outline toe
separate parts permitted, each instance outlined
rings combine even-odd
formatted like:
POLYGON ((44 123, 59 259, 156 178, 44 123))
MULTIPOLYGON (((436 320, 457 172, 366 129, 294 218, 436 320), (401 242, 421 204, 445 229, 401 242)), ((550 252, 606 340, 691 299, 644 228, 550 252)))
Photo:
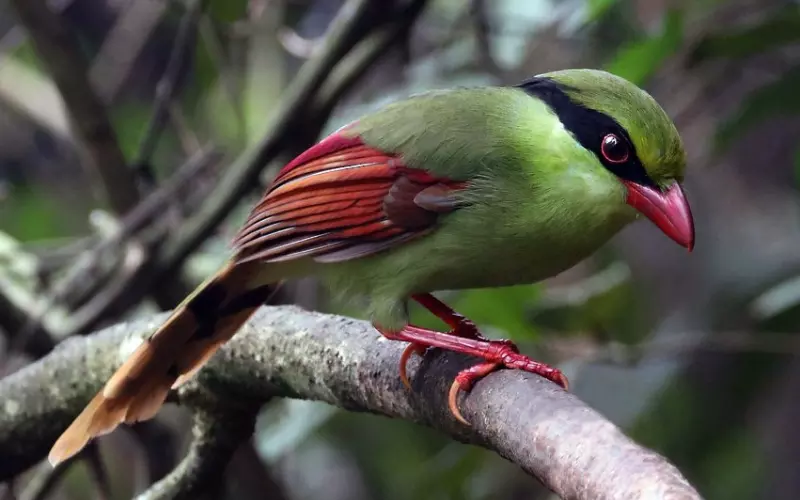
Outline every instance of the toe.
POLYGON ((458 407, 457 400, 459 394, 461 390, 461 386, 457 378, 451 386, 448 397, 449 408, 454 417, 459 421, 465 425, 470 426, 469 422, 464 418, 458 407))
POLYGON ((569 391, 570 387, 569 380, 561 371, 556 369, 553 374, 553 378, 551 380, 562 387, 565 391, 569 391))
POLYGON ((411 390, 411 385, 407 373, 407 365, 410 358, 415 354, 422 356, 424 353, 426 348, 418 344, 411 343, 406 347, 401 356, 399 363, 400 378, 407 389, 411 390))

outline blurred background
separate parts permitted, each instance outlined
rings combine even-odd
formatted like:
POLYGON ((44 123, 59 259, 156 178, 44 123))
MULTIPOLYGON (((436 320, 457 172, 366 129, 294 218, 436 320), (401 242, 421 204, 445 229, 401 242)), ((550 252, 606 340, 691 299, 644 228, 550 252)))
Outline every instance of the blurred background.
MULTIPOLYGON (((562 366, 579 396, 639 441, 672 459, 708 499, 800 499, 800 338, 800 191, 800 2, 784 0, 373 0, 50 0, 51 22, 17 14, 13 5, 44 5, 44 0, 11 0, 0 6, 0 377, 46 354, 60 341, 128 318, 172 307, 227 257, 227 243, 266 183, 283 163, 320 137, 381 104, 409 94, 441 87, 515 83, 537 73, 569 67, 601 67, 646 87, 676 121, 689 153, 686 188, 696 219, 697 249, 689 256, 648 223, 633 224, 588 261, 549 282, 535 286, 441 294, 453 307, 475 320, 489 335, 515 339, 526 353, 562 366)), ((226 472, 225 498, 289 500, 431 499, 551 499, 535 480, 493 453, 460 444, 420 426, 307 402, 278 401, 266 406, 252 442, 239 451, 226 472)), ((5 487, 8 498, 128 498, 170 471, 188 445, 187 415, 172 407, 155 420, 114 434, 60 478, 36 468, 5 487)), ((277 300, 320 310, 359 315, 330 302, 312 279, 285 287, 277 300)), ((416 322, 440 326, 417 310, 416 322)))

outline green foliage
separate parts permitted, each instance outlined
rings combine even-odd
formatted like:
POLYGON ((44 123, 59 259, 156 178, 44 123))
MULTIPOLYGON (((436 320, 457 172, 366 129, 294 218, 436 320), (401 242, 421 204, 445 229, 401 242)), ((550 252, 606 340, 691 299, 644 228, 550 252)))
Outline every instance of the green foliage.
POLYGON ((594 21, 598 20, 608 13, 620 0, 587 0, 588 8, 588 12, 587 17, 589 21, 594 21))
MULTIPOLYGON (((526 312, 539 294, 539 285, 526 285, 492 289, 482 289, 470 290, 454 294, 453 298, 446 299, 449 305, 472 320, 481 328, 490 330, 497 330, 497 334, 507 338, 519 340, 529 340, 536 337, 537 329, 527 318, 526 312)), ((415 323, 433 328, 443 328, 442 323, 427 312, 415 307, 412 311, 412 319, 415 323)))
POLYGON ((642 296, 630 279, 630 273, 627 267, 619 261, 575 284, 570 285, 563 290, 551 290, 547 296, 532 306, 531 319, 537 326, 562 334, 568 333, 578 335, 597 334, 604 338, 630 344, 643 340, 647 333, 642 296))
POLYGON ((29 40, 25 40, 10 52, 10 56, 19 61, 43 73, 44 73, 44 69, 41 64, 36 54, 32 44, 29 40))
POLYGON ((510 467, 483 450, 478 448, 453 442, 441 434, 408 422, 378 418, 374 416, 339 412, 322 433, 326 441, 335 443, 350 453, 367 478, 372 478, 369 485, 374 497, 388 500, 419 499, 457 499, 472 500, 497 498, 503 487, 501 483, 503 476, 509 474, 510 467))
POLYGON ((721 442, 715 449, 711 450, 703 464, 699 468, 702 476, 709 478, 725 477, 727 481, 710 481, 703 491, 707 499, 711 498, 731 500, 748 500, 759 497, 759 484, 762 484, 768 472, 768 467, 765 461, 758 438, 748 429, 742 429, 738 432, 733 432, 729 438, 721 442))
POLYGON ((763 86, 752 92, 739 106, 732 116, 720 124, 717 133, 717 146, 721 149, 726 148, 746 131, 770 118, 800 114, 800 65, 787 71, 773 82, 763 86))
POLYGON ((127 161, 131 161, 136 157, 142 135, 150 117, 151 110, 139 103, 123 103, 114 108, 110 114, 111 121, 115 132, 117 141, 127 161))
POLYGON ((246 18, 247 16, 248 0, 210 0, 207 4, 206 11, 210 18, 220 23, 233 23, 246 18))
POLYGON ((21 241, 34 241, 40 239, 71 236, 75 228, 73 224, 69 224, 68 220, 76 213, 64 214, 57 201, 42 193, 22 188, 15 191, 8 201, 4 201, 0 208, 0 215, 3 221, 1 230, 21 241))
POLYGON ((705 37, 696 47, 692 53, 691 60, 696 63, 714 58, 743 58, 800 41, 800 8, 794 3, 786 6, 762 22, 738 29, 731 29, 705 37))
MULTIPOLYGON (((758 407, 763 400, 763 386, 785 366, 780 358, 764 353, 744 353, 727 358, 728 372, 734 375, 720 380, 715 378, 714 367, 721 367, 720 357, 708 355, 681 377, 672 381, 639 417, 630 430, 634 438, 662 453, 676 463, 703 492, 712 488, 719 492, 737 485, 744 487, 745 480, 739 476, 734 482, 728 474, 718 475, 720 468, 711 469, 710 462, 721 460, 722 455, 729 464, 739 461, 760 461, 754 448, 736 449, 729 446, 729 440, 740 438, 745 431, 747 416, 741 408, 758 407)), ((750 470, 749 479, 757 480, 753 465, 738 464, 740 470, 750 470)), ((710 495, 706 498, 728 499, 732 497, 710 495)), ((751 482, 748 487, 758 487, 751 482)))
POLYGON ((684 15, 682 11, 674 10, 665 15, 661 33, 628 43, 620 48, 610 62, 605 65, 605 70, 627 79, 639 85, 644 85, 662 65, 666 59, 674 54, 680 47, 683 40, 684 25, 683 20, 684 15))

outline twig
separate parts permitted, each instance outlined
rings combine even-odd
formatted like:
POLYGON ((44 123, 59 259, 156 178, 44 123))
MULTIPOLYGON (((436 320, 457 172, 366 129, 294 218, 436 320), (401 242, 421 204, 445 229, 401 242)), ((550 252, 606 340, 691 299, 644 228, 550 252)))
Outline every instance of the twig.
POLYGON ((89 79, 100 97, 105 104, 113 102, 131 72, 137 59, 161 21, 171 3, 160 0, 138 0, 129 3, 120 13, 113 27, 103 42, 89 72, 89 79))
POLYGON ((797 333, 730 331, 711 332, 695 331, 685 331, 647 340, 639 344, 630 345, 617 342, 604 342, 585 336, 544 340, 540 345, 543 350, 559 359, 579 359, 584 362, 631 365, 648 360, 664 359, 700 353, 756 353, 780 356, 800 356, 800 338, 797 333))
POLYGON ((174 467, 177 462, 177 446, 179 442, 174 431, 158 419, 153 419, 136 424, 129 429, 142 448, 145 455, 145 463, 147 470, 146 485, 151 484, 164 478, 174 467))
MULTIPOLYGON (((46 463, 40 464, 33 476, 19 496, 19 500, 41 500, 47 497, 73 465, 82 460, 86 453, 85 451, 55 468, 46 463)), ((97 447, 93 445, 91 448, 97 447)))
POLYGON ((276 477, 271 464, 266 463, 260 456, 254 445, 255 438, 251 438, 240 447, 231 459, 227 475, 228 490, 231 497, 235 498, 243 492, 252 491, 257 491, 263 498, 271 500, 288 500, 285 490, 276 477))
MULTIPOLYGON (((162 225, 160 232, 154 233, 150 225, 187 187, 193 179, 219 160, 220 154, 210 146, 197 153, 176 171, 174 176, 158 190, 152 193, 120 221, 117 231, 80 256, 64 277, 54 285, 48 295, 40 299, 39 314, 16 314, 16 321, 9 323, 9 330, 20 338, 18 347, 34 355, 42 355, 54 346, 53 338, 61 338, 77 333, 85 332, 98 324, 121 297, 125 296, 135 280, 140 280, 145 257, 142 253, 149 254, 152 246, 156 246, 168 229, 162 225), (46 343, 42 343, 42 317, 47 314, 52 304, 61 302, 65 295, 72 292, 79 282, 106 280, 107 276, 103 269, 104 256, 124 246, 124 242, 142 236, 139 244, 129 243, 139 249, 132 254, 128 252, 117 252, 119 262, 116 280, 112 279, 116 293, 110 293, 106 290, 96 295, 94 300, 74 313, 68 324, 46 343), (124 266, 124 261, 138 255, 136 266, 124 266), (146 229, 152 230, 150 235, 140 235, 146 229), (149 245, 146 250, 140 245, 149 245)), ((6 300, 0 292, 0 301, 6 300)))
POLYGON ((54 469, 46 463, 41 464, 33 477, 19 496, 19 500, 45 500, 68 471, 78 462, 85 460, 97 488, 97 492, 95 496, 98 500, 106 500, 111 498, 107 477, 101 461, 96 443, 90 443, 80 454, 54 469))
MULTIPOLYGON (((36 266, 30 262, 34 257, 25 253, 17 242, 4 234, 0 232, 0 329, 6 332, 9 340, 12 344, 19 342, 21 337, 26 337, 26 343, 29 348, 28 353, 37 357, 45 354, 51 350, 55 344, 53 333, 45 325, 38 323, 26 329, 29 324, 31 318, 35 316, 38 310, 35 296, 32 291, 32 287, 18 281, 32 280, 34 273, 29 269, 36 266), (29 271, 25 273, 15 272, 18 261, 23 261, 22 267, 27 267, 29 271)), ((0 353, 0 365, 10 351, 7 347, 4 352, 0 353)))
POLYGON ((107 104, 113 102, 132 70, 137 60, 158 26, 165 13, 170 6, 170 2, 162 0, 138 0, 133 2, 129 2, 120 13, 113 27, 105 38, 89 72, 89 79, 102 101, 107 104))
POLYGON ((342 8, 332 24, 326 43, 313 59, 306 62, 291 85, 263 141, 247 151, 229 166, 214 193, 201 208, 196 216, 187 221, 179 235, 165 246, 160 263, 163 274, 170 275, 204 241, 257 182, 261 170, 281 152, 285 145, 287 135, 301 119, 314 94, 338 62, 356 43, 360 34, 369 28, 369 15, 372 11, 371 0, 350 0, 342 8))
MULTIPOLYGON (((150 272, 154 263, 150 256, 163 240, 169 229, 168 225, 151 223, 176 199, 178 192, 185 190, 191 179, 200 172, 212 165, 221 157, 213 148, 206 148, 188 160, 186 164, 179 168, 176 174, 170 181, 140 204, 124 221, 117 236, 102 243, 97 252, 98 257, 103 250, 117 247, 127 240, 126 251, 122 252, 123 259, 117 266, 117 278, 110 281, 111 286, 104 289, 102 293, 95 294, 95 298, 73 314, 66 336, 78 333, 83 333, 97 326, 112 310, 116 309, 121 301, 131 302, 130 290, 139 286, 147 278, 143 275, 150 272), (141 240, 141 245, 133 242, 137 239, 141 240), (141 234, 144 230, 149 234, 141 234)), ((66 285, 62 289, 65 293, 70 288, 66 285)))
POLYGON ((48 7, 44 0, 11 0, 21 22, 29 33, 40 58, 48 69, 60 92, 75 128, 75 135, 81 150, 102 188, 101 195, 117 214, 124 214, 134 207, 139 200, 136 179, 126 163, 103 103, 93 90, 88 77, 88 66, 70 29, 62 19, 48 7))
POLYGON ((312 56, 314 52, 320 46, 321 38, 308 39, 299 35, 294 29, 287 27, 282 27, 278 32, 278 40, 286 51, 293 56, 299 59, 307 59, 312 56))
POLYGON ((108 500, 112 498, 108 475, 102 460, 97 443, 87 447, 85 453, 85 458, 89 473, 96 490, 94 498, 98 500, 108 500))
MULTIPOLYGON (((310 124, 320 129, 336 101, 366 70, 378 58, 385 44, 377 43, 363 52, 350 71, 332 71, 353 46, 373 28, 370 21, 372 10, 370 0, 350 0, 341 10, 322 49, 303 66, 274 120, 272 126, 261 143, 241 156, 227 169, 216 190, 176 236, 167 240, 158 250, 157 264, 151 265, 150 260, 121 287, 119 297, 124 298, 125 304, 109 302, 88 320, 80 321, 81 327, 87 329, 95 327, 112 306, 119 312, 138 302, 151 287, 154 279, 162 281, 168 280, 187 258, 213 231, 257 181, 259 174, 266 164, 288 148, 304 147, 313 142, 314 137, 301 133, 302 141, 296 137, 288 138, 295 131, 309 130, 306 122, 310 114, 316 112, 310 124), (317 111, 313 109, 314 96, 322 88, 329 88, 317 111), (335 76, 335 83, 330 86, 323 86, 323 82, 335 76)), ((415 15, 398 16, 395 26, 407 29, 425 5, 426 0, 413 0, 404 11, 415 15)), ((51 303, 71 288, 65 285, 86 274, 74 272, 71 279, 58 286, 51 303)), ((88 254, 84 261, 99 262, 99 252, 88 254)), ((130 222, 123 220, 122 228, 130 227, 130 222)))
POLYGON ((222 96, 233 111, 237 129, 233 135, 239 139, 243 139, 246 131, 245 120, 241 104, 241 99, 237 97, 237 92, 238 86, 235 77, 235 71, 230 71, 226 68, 225 59, 224 48, 215 29, 214 23, 208 15, 204 15, 200 18, 198 29, 201 41, 214 65, 221 82, 222 96))
POLYGON ((199 410, 194 413, 193 440, 186 457, 181 462, 170 474, 136 498, 137 500, 184 499, 193 499, 206 495, 213 495, 219 492, 224 485, 224 472, 229 462, 239 446, 250 438, 254 431, 256 417, 260 404, 251 403, 240 408, 218 408, 214 410, 199 410))
POLYGON ((325 121, 341 98, 390 47, 402 39, 409 31, 423 10, 426 4, 426 0, 412 0, 392 17, 392 21, 380 30, 364 40, 335 68, 319 92, 313 108, 318 123, 325 121))
POLYGON ((59 143, 74 146, 69 120, 63 106, 63 101, 54 84, 47 78, 9 56, 0 55, 0 99, 7 105, 43 129, 49 132, 59 143))
POLYGON ((169 112, 171 120, 184 152, 188 156, 196 154, 201 148, 201 142, 194 130, 189 125, 188 121, 181 108, 179 103, 173 102, 169 107, 169 112))
POLYGON ((140 243, 135 240, 130 240, 119 250, 123 257, 121 262, 113 270, 113 275, 109 278, 108 283, 102 290, 92 295, 89 301, 71 314, 64 322, 62 338, 87 331, 94 327, 106 314, 125 294, 131 281, 138 275, 143 266, 147 265, 147 249, 140 243))
MULTIPOLYGON (((21 331, 24 330, 33 313, 21 307, 16 303, 10 300, 5 290, 0 287, 0 327, 6 331, 12 342, 16 339, 21 331)), ((35 326, 27 331, 25 345, 27 353, 32 356, 37 357, 44 355, 54 347, 55 342, 51 333, 38 321, 35 326)), ((5 358, 5 354, 0 355, 0 362, 5 358)))
POLYGON ((151 186, 155 184, 155 177, 150 163, 165 126, 170 116, 170 107, 177 90, 177 83, 191 53, 190 49, 196 36, 198 22, 203 12, 204 1, 199 0, 192 0, 186 8, 186 12, 181 19, 166 68, 156 87, 156 96, 152 112, 139 146, 137 156, 133 163, 134 168, 142 179, 151 186))
MULTIPOLYGON (((258 176, 265 165, 286 149, 310 145, 314 138, 303 135, 305 143, 287 139, 293 132, 304 129, 315 95, 341 59, 373 27, 370 23, 371 0, 350 0, 341 10, 322 49, 303 66, 276 115, 272 126, 261 143, 238 158, 225 172, 214 193, 184 225, 182 230, 159 247, 157 262, 152 266, 150 261, 131 277, 119 294, 126 302, 110 304, 92 315, 92 321, 81 321, 83 328, 94 328, 113 304, 118 312, 138 302, 147 291, 152 288, 153 280, 168 281, 185 260, 214 230, 258 180, 258 176)), ((330 111, 336 98, 363 73, 379 54, 376 50, 349 76, 338 73, 336 91, 327 94, 324 107, 330 111)), ((71 287, 56 286, 56 294, 49 300, 54 301, 71 287)), ((419 11, 426 1, 416 0, 409 4, 419 11)), ((322 114, 318 113, 313 124, 321 128, 322 114)), ((407 26, 414 21, 412 17, 399 20, 407 26)), ((99 262, 98 253, 92 253, 91 263, 99 262)), ((71 279, 85 275, 75 272, 71 279)), ((130 224, 123 220, 122 228, 130 224)), ((104 275, 93 279, 105 279, 104 275)))
POLYGON ((473 22, 477 48, 477 56, 480 61, 488 72, 498 76, 503 75, 504 71, 498 64, 493 54, 491 36, 492 32, 491 23, 489 17, 488 6, 486 0, 471 0, 469 10, 469 14, 473 22))
MULTIPOLYGON (((569 393, 537 376, 505 369, 487 376, 462 400, 461 408, 473 427, 460 426, 449 413, 446 402, 449 385, 456 372, 474 361, 451 353, 434 352, 409 367, 414 390, 406 390, 397 376, 397 363, 404 345, 383 340, 368 323, 338 316, 307 312, 294 307, 263 307, 193 380, 178 392, 178 400, 211 420, 203 425, 214 426, 212 409, 236 412, 278 396, 319 400, 353 411, 366 411, 428 425, 459 440, 492 449, 532 474, 564 499, 630 499, 653 498, 688 500, 701 498, 673 465, 659 455, 634 443, 610 422, 569 393)), ((125 358, 126 353, 167 318, 164 314, 107 329, 89 337, 75 338, 45 358, 0 381, 0 397, 6 410, 0 414, 0 480, 14 476, 44 456, 54 440, 125 358)))

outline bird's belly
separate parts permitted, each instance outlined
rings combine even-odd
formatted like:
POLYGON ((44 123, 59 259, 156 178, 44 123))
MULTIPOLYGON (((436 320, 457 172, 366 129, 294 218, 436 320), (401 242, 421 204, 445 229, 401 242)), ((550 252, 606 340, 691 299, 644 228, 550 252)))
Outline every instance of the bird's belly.
POLYGON ((534 283, 555 275, 571 267, 591 253, 593 248, 562 245, 557 241, 539 241, 540 245, 532 246, 530 240, 524 241, 509 241, 507 245, 494 246, 481 252, 474 252, 469 249, 459 250, 452 250, 441 256, 441 261, 436 270, 425 275, 420 275, 418 281, 419 291, 446 290, 509 286, 534 283))
POLYGON ((506 227, 493 227, 489 225, 449 224, 436 231, 394 249, 369 257, 348 262, 329 268, 326 281, 339 293, 401 298, 413 293, 434 291, 507 286, 534 283, 562 272, 588 256, 613 235, 624 224, 582 227, 577 235, 564 228, 532 225, 521 231, 508 231, 506 227))

